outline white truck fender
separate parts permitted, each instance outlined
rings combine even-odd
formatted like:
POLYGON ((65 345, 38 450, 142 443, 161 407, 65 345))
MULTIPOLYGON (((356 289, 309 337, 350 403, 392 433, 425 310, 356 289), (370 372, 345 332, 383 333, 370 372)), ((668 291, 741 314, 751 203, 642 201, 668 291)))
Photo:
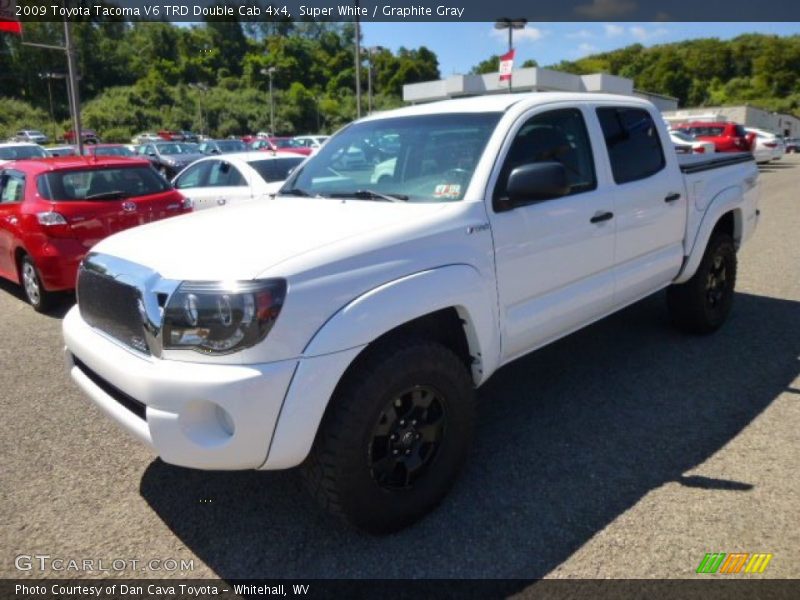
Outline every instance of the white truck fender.
POLYGON ((283 403, 263 469, 289 468, 300 464, 308 454, 329 401, 340 379, 352 362, 369 343, 398 326, 441 309, 454 307, 463 321, 471 354, 474 358, 473 379, 478 386, 497 368, 500 354, 500 337, 497 317, 498 311, 495 287, 472 266, 456 264, 419 272, 382 285, 360 296, 335 313, 320 329, 306 347, 283 403))
MULTIPOLYGON (((723 190, 714 197, 708 205, 701 220, 694 238, 689 255, 685 258, 683 267, 673 283, 683 283, 689 280, 695 273, 702 259, 714 228, 722 216, 727 213, 733 211, 734 215, 734 238, 738 240, 741 235, 741 207, 744 200, 743 189, 739 186, 733 186, 723 190)), ((694 208, 690 204, 689 211, 694 208)), ((688 237, 691 232, 686 232, 688 237)))

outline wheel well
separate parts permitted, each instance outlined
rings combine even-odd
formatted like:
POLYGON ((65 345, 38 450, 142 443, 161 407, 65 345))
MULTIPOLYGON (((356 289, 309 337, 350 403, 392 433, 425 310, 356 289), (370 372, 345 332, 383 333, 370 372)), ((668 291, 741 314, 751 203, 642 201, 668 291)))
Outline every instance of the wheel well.
POLYGON ((469 372, 473 361, 463 321, 456 308, 450 307, 417 318, 400 325, 383 334, 374 340, 353 360, 340 380, 340 384, 354 370, 368 353, 377 346, 381 345, 390 344, 397 338, 408 337, 420 338, 440 343, 450 349, 461 359, 469 372))
POLYGON ((21 269, 22 261, 23 257, 27 254, 25 250, 21 247, 16 249, 14 254, 15 258, 15 263, 17 270, 17 276, 21 278, 21 269))
POLYGON ((721 216, 714 228, 714 232, 721 232, 730 236, 734 241, 738 249, 741 227, 737 220, 738 216, 735 211, 730 211, 721 216))

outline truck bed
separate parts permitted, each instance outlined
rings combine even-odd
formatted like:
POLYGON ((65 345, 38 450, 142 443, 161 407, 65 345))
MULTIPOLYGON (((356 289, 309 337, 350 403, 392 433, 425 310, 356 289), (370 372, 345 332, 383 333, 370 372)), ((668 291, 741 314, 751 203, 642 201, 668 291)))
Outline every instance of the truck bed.
POLYGON ((682 172, 687 173, 695 173, 699 172, 754 160, 753 155, 747 152, 738 152, 734 153, 726 152, 706 155, 704 154, 678 155, 678 161, 682 172))

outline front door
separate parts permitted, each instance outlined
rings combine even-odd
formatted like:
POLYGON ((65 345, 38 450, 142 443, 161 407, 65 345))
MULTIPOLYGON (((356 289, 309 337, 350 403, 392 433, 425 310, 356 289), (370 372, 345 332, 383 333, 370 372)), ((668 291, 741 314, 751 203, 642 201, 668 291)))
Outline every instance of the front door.
POLYGON ((533 110, 521 119, 512 139, 508 142, 505 157, 497 171, 493 192, 493 208, 490 213, 495 246, 499 301, 503 316, 502 347, 503 363, 550 341, 608 312, 612 305, 614 290, 613 268, 615 235, 614 198, 607 190, 606 170, 598 168, 586 124, 587 116, 581 108, 566 107, 533 110), (564 196, 518 204, 508 210, 498 211, 510 173, 515 167, 541 161, 558 161, 566 168, 570 192, 564 196))

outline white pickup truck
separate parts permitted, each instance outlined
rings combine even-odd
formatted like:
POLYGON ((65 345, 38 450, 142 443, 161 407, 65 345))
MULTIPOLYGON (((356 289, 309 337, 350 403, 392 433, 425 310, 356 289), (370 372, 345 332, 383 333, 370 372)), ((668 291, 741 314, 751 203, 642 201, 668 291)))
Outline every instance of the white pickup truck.
POLYGON ((365 118, 344 128, 293 173, 274 199, 250 202, 225 210, 192 214, 126 231, 100 242, 82 264, 77 285, 78 302, 62 323, 70 376, 102 410, 169 463, 201 469, 284 469, 300 465, 313 494, 328 508, 364 530, 387 533, 412 523, 444 499, 468 453, 475 415, 475 390, 503 365, 664 288, 674 324, 690 332, 711 333, 727 319, 734 297, 738 249, 752 234, 759 218, 757 170, 750 154, 731 154, 678 158, 660 116, 650 103, 631 97, 588 94, 540 93, 476 97, 408 107, 365 118))

